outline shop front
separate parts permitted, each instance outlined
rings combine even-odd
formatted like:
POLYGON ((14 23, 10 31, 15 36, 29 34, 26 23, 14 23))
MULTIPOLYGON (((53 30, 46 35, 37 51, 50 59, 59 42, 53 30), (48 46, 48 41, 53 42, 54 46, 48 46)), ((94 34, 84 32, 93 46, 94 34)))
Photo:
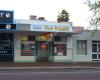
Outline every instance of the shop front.
POLYGON ((26 21, 18 21, 20 20, 16 21, 17 27, 17 29, 15 33, 15 41, 14 50, 15 48, 14 53, 14 61, 17 62, 68 62, 72 61, 72 39, 70 34, 71 32, 72 25, 70 23, 70 27, 67 23, 56 23, 55 21, 55 23, 43 21, 33 21, 33 22, 28 20, 26 21))
MULTIPOLYGON (((25 36, 26 35, 22 36, 21 37, 21 56, 28 56, 26 57, 31 56, 29 57, 34 56, 35 57, 35 61, 39 62, 42 61, 49 61, 49 57, 51 56, 53 52, 52 53, 53 49, 53 40, 47 41, 45 38, 44 40, 42 35, 41 37, 39 33, 39 37, 38 35, 34 35, 33 37, 33 35, 29 35, 25 36), (25 38, 26 36, 26 40, 25 38)), ((39 32, 36 32, 32 34, 36 34, 39 32)))
POLYGON ((74 35, 73 42, 74 47, 73 45, 73 52, 74 50, 73 55, 73 61, 76 62, 99 62, 100 60, 100 36, 99 38, 100 34, 100 32, 98 29, 95 33, 95 29, 94 31, 92 30, 86 30, 80 34, 74 35))

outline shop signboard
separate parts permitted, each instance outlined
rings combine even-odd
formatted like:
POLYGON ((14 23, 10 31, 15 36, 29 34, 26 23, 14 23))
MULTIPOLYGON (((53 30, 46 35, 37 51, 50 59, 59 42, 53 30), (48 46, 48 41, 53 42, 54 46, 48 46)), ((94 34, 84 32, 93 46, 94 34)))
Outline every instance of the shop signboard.
POLYGON ((0 30, 15 30, 16 28, 16 24, 0 24, 0 30))
POLYGON ((31 31, 41 31, 48 32, 46 31, 51 32, 69 32, 69 28, 66 26, 51 26, 43 25, 45 26, 39 25, 31 25, 31 31))
POLYGON ((14 15, 13 16, 13 11, 0 10, 0 23, 13 23, 14 15))
POLYGON ((84 31, 84 27, 78 26, 79 27, 76 26, 72 28, 73 32, 83 32, 84 31))
POLYGON ((0 10, 0 30, 15 30, 16 28, 16 24, 14 22, 14 14, 13 13, 15 12, 11 11, 5 10, 0 10))

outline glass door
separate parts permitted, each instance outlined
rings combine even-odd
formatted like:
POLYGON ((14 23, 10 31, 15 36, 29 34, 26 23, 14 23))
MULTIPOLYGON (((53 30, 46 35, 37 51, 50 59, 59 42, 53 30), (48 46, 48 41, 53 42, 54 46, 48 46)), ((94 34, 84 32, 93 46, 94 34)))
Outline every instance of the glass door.
POLYGON ((92 41, 92 60, 100 60, 100 41, 92 41))
POLYGON ((38 55, 40 63, 42 61, 48 61, 48 46, 45 41, 39 41, 38 44, 38 55))
POLYGON ((42 62, 50 61, 49 60, 49 56, 51 56, 53 51, 52 48, 52 42, 50 41, 51 42, 41 41, 37 41, 36 43, 37 47, 36 51, 37 49, 36 53, 37 51, 37 61, 42 62))

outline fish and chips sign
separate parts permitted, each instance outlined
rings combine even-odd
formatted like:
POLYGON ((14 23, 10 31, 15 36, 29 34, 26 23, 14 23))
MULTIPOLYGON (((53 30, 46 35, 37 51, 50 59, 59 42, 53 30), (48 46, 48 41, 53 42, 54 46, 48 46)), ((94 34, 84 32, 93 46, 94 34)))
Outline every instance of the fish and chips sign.
POLYGON ((31 25, 31 31, 42 31, 47 32, 45 31, 52 32, 69 32, 69 28, 65 26, 49 26, 43 25, 45 26, 37 25, 31 25))

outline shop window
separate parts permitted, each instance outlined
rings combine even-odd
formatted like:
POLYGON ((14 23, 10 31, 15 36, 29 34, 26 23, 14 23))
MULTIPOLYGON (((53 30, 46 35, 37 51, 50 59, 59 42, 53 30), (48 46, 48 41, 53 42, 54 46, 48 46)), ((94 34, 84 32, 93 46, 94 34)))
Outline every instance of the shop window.
POLYGON ((97 52, 97 44, 92 44, 92 52, 97 52))
POLYGON ((54 39, 54 41, 61 41, 61 36, 55 36, 54 39))
POLYGON ((100 54, 98 54, 98 58, 100 59, 100 54))
POLYGON ((85 40, 77 40, 77 54, 80 55, 87 55, 87 41, 85 40))
POLYGON ((92 41, 92 52, 100 52, 100 41, 92 41))
POLYGON ((54 55, 57 56, 66 56, 66 44, 55 44, 54 47, 54 55))
POLYGON ((67 41, 67 37, 65 36, 54 36, 54 41, 61 41, 66 42, 67 41))
POLYGON ((96 54, 92 54, 92 59, 97 59, 97 55, 96 54))
POLYGON ((92 53, 93 51, 92 55, 92 59, 96 60, 100 60, 100 41, 92 41, 92 53))
POLYGON ((21 36, 21 40, 24 41, 35 41, 35 36, 27 36, 23 35, 25 36, 21 36))
POLYGON ((35 36, 28 36, 28 41, 35 41, 35 36))
POLYGON ((21 56, 34 56, 35 54, 35 44, 32 40, 32 42, 28 41, 22 41, 21 44, 21 56))

